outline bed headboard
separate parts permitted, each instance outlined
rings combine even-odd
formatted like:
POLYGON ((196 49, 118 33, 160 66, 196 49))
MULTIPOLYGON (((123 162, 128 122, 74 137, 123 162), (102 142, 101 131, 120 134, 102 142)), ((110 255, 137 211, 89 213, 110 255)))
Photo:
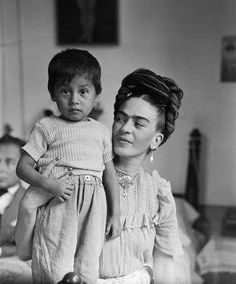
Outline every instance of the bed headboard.
POLYGON ((187 171, 186 182, 185 192, 184 196, 187 201, 197 210, 199 209, 199 162, 200 156, 201 136, 202 136, 200 132, 197 128, 196 128, 191 131, 190 135, 189 146, 189 155, 187 171))

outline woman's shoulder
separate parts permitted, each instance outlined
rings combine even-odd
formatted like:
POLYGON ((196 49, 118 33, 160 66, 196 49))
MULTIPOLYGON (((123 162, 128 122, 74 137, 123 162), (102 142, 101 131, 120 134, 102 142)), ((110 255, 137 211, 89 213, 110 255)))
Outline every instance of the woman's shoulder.
POLYGON ((171 185, 170 182, 165 179, 166 178, 161 177, 157 170, 155 170, 151 173, 149 173, 145 171, 143 171, 143 173, 145 177, 146 188, 148 189, 150 195, 154 196, 153 197, 159 205, 159 207, 161 203, 164 207, 171 205, 169 204, 173 204, 173 197, 171 189, 171 185))
POLYGON ((156 187, 157 192, 171 192, 171 187, 170 182, 165 179, 166 178, 161 177, 157 170, 153 170, 152 173, 150 173, 142 169, 142 172, 146 179, 146 180, 150 182, 151 181, 154 187, 155 189, 156 187))

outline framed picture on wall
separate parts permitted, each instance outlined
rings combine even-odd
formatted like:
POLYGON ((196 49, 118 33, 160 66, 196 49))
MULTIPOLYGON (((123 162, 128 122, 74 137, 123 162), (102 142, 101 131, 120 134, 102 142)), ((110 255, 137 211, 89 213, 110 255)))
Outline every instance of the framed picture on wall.
POLYGON ((56 38, 58 45, 85 44, 118 44, 118 0, 55 0, 56 14, 56 38))
POLYGON ((227 36, 222 38, 222 46, 221 65, 221 81, 224 82, 236 82, 236 36, 227 36))

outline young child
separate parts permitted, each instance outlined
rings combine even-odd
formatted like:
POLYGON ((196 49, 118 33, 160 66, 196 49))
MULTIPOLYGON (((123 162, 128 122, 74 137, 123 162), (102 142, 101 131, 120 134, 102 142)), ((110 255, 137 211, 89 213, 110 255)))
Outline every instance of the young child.
POLYGON ((119 208, 119 194, 116 175, 112 159, 111 137, 107 128, 99 122, 88 117, 96 102, 97 96, 101 91, 101 68, 95 57, 85 50, 73 49, 67 49, 55 55, 50 62, 48 68, 48 88, 51 98, 55 102, 61 114, 59 117, 53 116, 44 118, 37 122, 31 132, 27 143, 23 148, 23 153, 17 167, 17 173, 19 177, 28 183, 36 187, 41 188, 57 197, 50 200, 38 214, 38 218, 36 222, 34 244, 32 259, 33 277, 36 283, 55 283, 62 279, 67 272, 74 271, 80 276, 81 280, 87 283, 95 283, 98 276, 98 262, 104 239, 105 233, 112 238, 117 237, 120 233, 119 208), (70 180, 52 178, 53 174, 49 177, 40 174, 50 162, 56 158, 60 159, 54 169, 54 175, 66 168, 71 172, 70 180), (41 172, 35 170, 36 162, 41 172), (43 232, 39 234, 41 227, 43 232), (107 215, 107 204, 108 206, 108 218, 107 215), (106 195, 108 200, 106 204, 106 195), (105 193, 103 189, 104 183, 105 193))

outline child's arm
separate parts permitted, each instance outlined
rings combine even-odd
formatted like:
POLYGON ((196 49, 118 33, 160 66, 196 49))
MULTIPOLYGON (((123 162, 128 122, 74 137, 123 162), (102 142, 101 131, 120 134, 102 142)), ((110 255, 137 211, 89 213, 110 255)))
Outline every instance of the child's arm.
MULTIPOLYGON (((39 188, 35 188, 30 186, 25 193, 19 205, 18 215, 17 222, 15 230, 15 236, 16 248, 18 256, 23 260, 27 260, 31 259, 32 255, 32 246, 34 230, 35 225, 36 221, 37 208, 47 203, 53 196, 53 195, 39 188)), ((54 159, 45 169, 42 174, 42 176, 49 177, 53 168, 54 168, 58 161, 54 159)), ((55 174, 55 178, 60 179, 65 179, 68 174, 69 176, 71 172, 66 171, 55 174)))
POLYGON ((106 230, 106 234, 110 236, 108 237, 114 238, 119 236, 121 231, 120 224, 120 199, 118 183, 115 170, 114 165, 112 161, 111 161, 107 163, 103 174, 103 182, 108 202, 107 201, 108 207, 108 220, 106 230))
POLYGON ((72 192, 73 188, 73 186, 68 182, 66 182, 62 180, 58 180, 52 177, 47 177, 42 175, 34 169, 35 163, 34 159, 31 156, 25 152, 23 152, 21 157, 18 163, 16 170, 18 177, 31 185, 35 187, 40 188, 56 196, 60 196, 64 199, 68 199, 72 192))

